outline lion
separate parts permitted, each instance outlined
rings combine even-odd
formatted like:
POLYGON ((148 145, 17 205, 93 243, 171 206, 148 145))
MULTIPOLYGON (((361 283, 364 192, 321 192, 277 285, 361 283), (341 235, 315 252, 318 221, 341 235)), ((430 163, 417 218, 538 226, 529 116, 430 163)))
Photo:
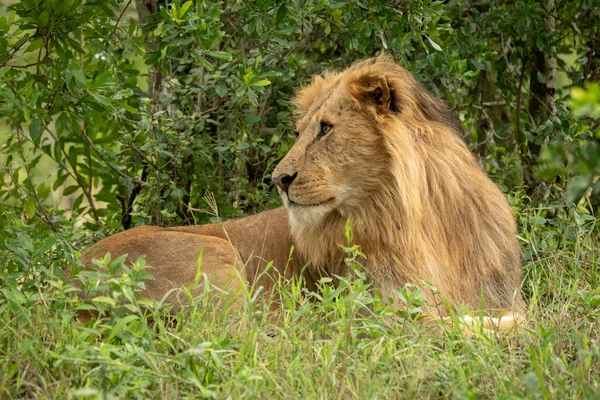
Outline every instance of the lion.
POLYGON ((296 94, 296 142, 274 170, 272 176, 285 207, 218 224, 167 228, 139 227, 108 237, 92 247, 100 252, 84 257, 84 264, 105 253, 128 254, 131 260, 144 254, 147 263, 155 268, 156 285, 148 288, 149 296, 160 298, 169 288, 190 282, 195 273, 199 251, 203 252, 203 269, 216 277, 211 283, 227 294, 239 291, 240 285, 261 286, 270 291, 279 276, 287 278, 300 275, 309 289, 314 289, 321 276, 343 276, 349 273, 340 244, 346 243, 345 226, 348 220, 356 243, 367 258, 363 266, 374 286, 388 299, 408 283, 420 285, 425 281, 438 289, 427 294, 428 300, 464 306, 471 310, 485 309, 489 314, 508 312, 508 326, 519 320, 526 307, 520 294, 521 277, 520 252, 516 237, 516 224, 506 197, 485 173, 460 137, 458 125, 443 102, 424 89, 409 72, 384 55, 356 63, 344 71, 317 76, 296 94))

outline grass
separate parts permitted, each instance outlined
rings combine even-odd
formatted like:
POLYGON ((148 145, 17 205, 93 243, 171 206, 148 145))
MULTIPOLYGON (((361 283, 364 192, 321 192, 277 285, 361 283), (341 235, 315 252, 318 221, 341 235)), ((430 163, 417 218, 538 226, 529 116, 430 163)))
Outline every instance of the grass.
MULTIPOLYGON (((65 227, 62 233, 41 232, 38 226, 15 219, 7 229, 6 251, 0 257, 4 267, 0 276, 0 398, 204 398, 600 398, 599 299, 597 220, 582 209, 546 208, 531 209, 519 215, 525 260, 523 290, 529 302, 528 326, 520 332, 489 334, 476 331, 469 338, 455 328, 438 335, 404 315, 395 314, 374 295, 360 277, 344 279, 337 289, 324 282, 319 294, 304 294, 298 282, 281 282, 282 307, 278 314, 269 313, 266 306, 246 293, 242 311, 215 305, 214 293, 208 293, 169 320, 163 304, 141 301, 136 294, 146 276, 143 261, 135 264, 124 274, 118 261, 102 260, 102 272, 79 275, 97 310, 109 310, 108 317, 77 324, 73 315, 82 306, 74 286, 62 280, 62 269, 76 257, 69 243, 80 243, 80 248, 93 239, 65 227), (306 300, 317 295, 320 301, 306 300)), ((410 299, 417 289, 407 287, 403 296, 410 299)))

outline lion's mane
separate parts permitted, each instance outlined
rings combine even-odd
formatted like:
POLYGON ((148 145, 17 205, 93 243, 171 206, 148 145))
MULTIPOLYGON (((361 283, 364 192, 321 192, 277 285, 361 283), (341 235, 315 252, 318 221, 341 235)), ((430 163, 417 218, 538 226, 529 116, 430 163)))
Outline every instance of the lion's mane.
MULTIPOLYGON (((364 151, 352 161, 356 167, 346 169, 347 180, 357 182, 346 202, 355 201, 351 208, 332 210, 316 223, 299 220, 290 210, 290 224, 293 240, 303 258, 330 274, 343 274, 345 266, 339 244, 345 243, 344 228, 346 220, 350 219, 354 239, 367 257, 366 267, 385 295, 391 295, 406 283, 422 284, 423 280, 434 285, 446 299, 463 304, 474 310, 482 304, 488 310, 512 308, 517 311, 524 307, 519 292, 521 280, 520 252, 516 239, 516 225, 509 205, 504 195, 482 170, 459 135, 457 124, 443 103, 428 92, 405 70, 385 56, 360 62, 340 73, 331 73, 316 78, 299 92, 295 100, 299 121, 324 112, 320 109, 336 89, 340 94, 338 117, 351 121, 354 132, 346 145, 335 149, 336 154, 343 154, 358 146, 364 151), (378 140, 365 133, 372 130, 378 133, 378 140)), ((312 146, 291 151, 275 170, 274 176, 292 165, 301 174, 307 163, 300 152, 314 153, 312 146)), ((334 131, 333 135, 345 134, 334 131)))

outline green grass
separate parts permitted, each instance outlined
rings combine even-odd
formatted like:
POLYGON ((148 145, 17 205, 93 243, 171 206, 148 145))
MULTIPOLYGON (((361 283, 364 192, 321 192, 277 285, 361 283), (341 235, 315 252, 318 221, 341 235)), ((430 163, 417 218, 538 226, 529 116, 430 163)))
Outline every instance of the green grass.
POLYGON ((308 301, 297 282, 281 282, 282 310, 274 315, 261 302, 246 295, 245 307, 239 311, 217 306, 213 294, 207 294, 169 320, 160 304, 150 302, 144 309, 135 294, 144 279, 143 262, 131 267, 128 275, 117 269, 119 263, 105 263, 105 270, 81 277, 91 297, 106 293, 92 305, 110 316, 78 324, 74 318, 77 307, 82 307, 74 286, 61 279, 63 267, 75 256, 68 243, 78 243, 82 248, 92 239, 81 233, 74 233, 66 226, 62 233, 39 232, 39 227, 17 220, 5 230, 16 233, 0 258, 4 266, 0 280, 0 398, 46 397, 57 398, 344 398, 600 398, 599 332, 600 302, 597 221, 581 209, 548 208, 525 211, 519 216, 525 258, 523 290, 530 305, 527 326, 519 332, 489 335, 478 331, 468 338, 455 328, 439 335, 382 305, 360 278, 343 280, 338 289, 326 285, 318 295, 321 301, 308 301))

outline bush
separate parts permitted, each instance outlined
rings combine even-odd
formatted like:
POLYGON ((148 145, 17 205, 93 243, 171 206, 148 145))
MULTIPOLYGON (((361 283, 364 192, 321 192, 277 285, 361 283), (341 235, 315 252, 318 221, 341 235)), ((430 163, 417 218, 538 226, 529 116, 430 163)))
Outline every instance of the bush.
POLYGON ((268 174, 291 145, 292 118, 289 101, 295 89, 316 73, 332 68, 341 68, 361 58, 386 50, 452 106, 465 128, 465 136, 486 167, 506 189, 526 186, 534 198, 553 196, 539 180, 565 182, 573 173, 583 176, 572 184, 570 200, 578 200, 598 169, 593 114, 574 120, 562 102, 571 85, 580 85, 599 74, 593 49, 594 26, 587 17, 596 10, 587 2, 575 13, 565 0, 548 12, 541 3, 526 0, 491 7, 468 2, 437 3, 423 0, 352 2, 307 1, 295 2, 175 2, 166 8, 152 0, 146 3, 159 12, 151 15, 141 5, 136 18, 131 6, 99 0, 91 2, 47 0, 25 0, 10 7, 10 15, 0 17, 0 113, 9 128, 3 148, 6 178, 0 187, 1 206, 30 218, 38 216, 54 229, 60 218, 72 214, 85 220, 88 229, 128 227, 148 223, 163 225, 209 222, 202 197, 208 192, 214 193, 223 216, 240 216, 279 204, 268 174), (561 84, 555 97, 537 84, 553 77, 541 68, 556 61, 561 84), (581 63, 563 60, 574 55, 588 57, 581 63), (560 13, 551 27, 546 20, 560 13), (585 162, 566 162, 569 156, 585 162))

